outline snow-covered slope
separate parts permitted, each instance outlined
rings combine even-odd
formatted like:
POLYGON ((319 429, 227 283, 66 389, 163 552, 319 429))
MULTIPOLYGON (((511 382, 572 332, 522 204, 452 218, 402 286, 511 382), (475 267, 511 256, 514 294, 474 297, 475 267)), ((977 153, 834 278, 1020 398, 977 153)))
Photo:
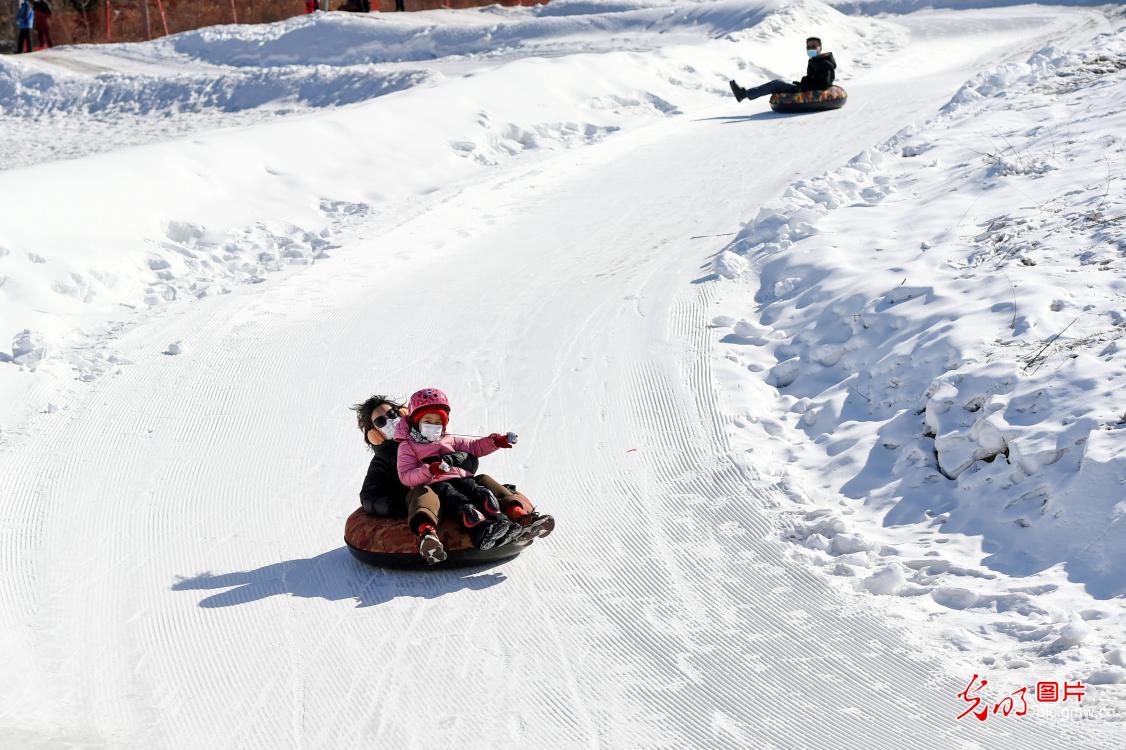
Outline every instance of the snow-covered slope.
MULTIPOLYGON (((753 49, 760 64, 783 60, 785 30, 802 25, 833 29, 837 49, 862 64, 874 60, 872 45, 893 46, 898 40, 896 27, 871 20, 849 18, 818 2, 720 2, 671 6, 662 2, 637 3, 624 10, 620 4, 564 2, 531 8, 486 7, 455 13, 370 14, 366 16, 344 13, 297 17, 277 24, 210 27, 142 44, 83 46, 52 50, 29 57, 0 60, 0 121, 11 136, 0 144, 0 162, 6 168, 91 153, 217 127, 242 125, 273 117, 367 100, 421 84, 486 70, 511 59, 553 57, 584 52, 649 51, 717 39, 753 38, 758 44, 741 48, 744 57, 753 49)), ((627 67, 612 78, 623 79, 631 72, 627 67)))
POLYGON ((1126 591, 1126 377, 1120 341, 1126 333, 1126 201, 1123 190, 1126 120, 1118 104, 1126 94, 1126 25, 1077 50, 1042 49, 1027 60, 982 72, 965 84, 936 116, 855 157, 846 167, 793 183, 779 203, 765 208, 716 262, 720 273, 735 280, 716 303, 733 370, 732 406, 760 434, 786 434, 779 476, 805 504, 785 533, 810 552, 797 555, 877 593, 909 598, 898 614, 943 621, 949 642, 975 653, 988 649, 1002 666, 1034 678, 1044 656, 1090 682, 1126 683, 1120 647, 1126 635, 1126 613, 1120 603, 1126 591), (762 394, 778 394, 774 416, 762 417, 762 394))
MULTIPOLYGON (((776 456, 795 435, 765 388, 751 406, 769 434, 758 434, 727 389, 761 387, 761 377, 727 369, 733 343, 706 322, 725 304, 759 326, 747 283, 712 278, 710 263, 740 225, 802 178, 851 169, 869 209, 812 210, 823 235, 837 215, 859 243, 882 230, 844 218, 850 211, 889 210, 906 188, 880 166, 891 138, 922 150, 930 132, 957 140, 964 124, 1000 109, 979 71, 1001 59, 1022 60, 1051 40, 1065 48, 1113 27, 1101 11, 1034 7, 876 19, 847 17, 820 3, 578 3, 526 9, 417 14, 405 19, 315 17, 259 29, 228 27, 146 45, 70 50, 8 64, 6 152, 20 151, 29 133, 56 135, 85 157, 0 172, 0 340, 15 339, 0 366, 0 663, 0 744, 22 747, 610 747, 621 748, 850 747, 962 747, 1111 746, 1115 723, 1054 717, 1034 703, 1028 716, 955 721, 970 673, 990 672, 989 698, 1028 682, 971 634, 984 619, 921 624, 835 583, 781 538, 811 454, 796 444, 792 474, 782 480, 776 456), (367 461, 346 405, 379 390, 403 395, 430 383, 452 394, 456 430, 514 429, 520 447, 486 459, 485 470, 519 486, 560 519, 559 530, 510 563, 486 569, 409 574, 364 569, 339 541, 367 461), (813 26, 840 58, 850 105, 819 117, 786 118, 731 100, 725 81, 799 73, 802 41, 813 26), (441 36, 434 60, 364 62, 387 27, 401 28, 403 49, 427 49, 415 36, 441 36), (252 75, 278 85, 280 94, 238 109, 197 94, 252 75), (406 83, 386 95, 340 99, 333 82, 356 66, 406 83), (84 145, 74 123, 98 128, 132 107, 120 140, 84 145), (499 55, 481 51, 468 31, 492 24, 514 41, 499 55), (316 40, 354 32, 327 60, 292 43, 295 32, 316 40), (158 91, 169 75, 193 81, 181 107, 158 91), (961 627, 967 651, 956 660, 936 634, 961 627), (312 74, 324 83, 302 101, 299 82, 312 74), (90 103, 112 88, 105 120, 90 103), (275 45, 258 66, 248 50, 275 45)), ((1037 679, 1087 678, 1061 651, 1030 656, 1037 679)), ((833 538, 862 552, 879 528, 857 527, 833 538)), ((1120 685, 1090 685, 1088 698, 1112 707, 1120 685)), ((939 191, 959 174, 946 169, 919 188, 939 191)), ((1114 624, 1121 598, 1097 603, 1114 624)))
MULTIPOLYGON (((843 50, 854 49, 862 64, 879 58, 901 34, 883 22, 849 19, 816 2, 782 8, 727 3, 702 9, 725 20, 766 17, 778 30, 740 32, 739 40, 698 35, 699 44, 664 46, 650 40, 651 52, 586 52, 605 40, 597 36, 559 44, 576 54, 464 63, 458 74, 388 68, 362 85, 367 91, 434 78, 433 85, 409 88, 358 106, 288 118, 269 128, 244 126, 278 114, 255 97, 231 106, 227 96, 245 82, 245 68, 215 68, 179 58, 171 80, 162 56, 178 37, 152 44, 66 51, 71 57, 135 67, 140 59, 159 68, 162 74, 70 74, 29 72, 24 62, 10 64, 12 128, 2 148, 33 155, 56 147, 94 153, 147 139, 162 141, 203 124, 245 125, 138 149, 126 149, 76 163, 54 162, 0 173, 6 199, 0 206, 0 251, 6 253, 5 293, 0 299, 0 342, 13 342, 8 355, 26 365, 53 370, 53 377, 95 378, 119 365, 111 340, 139 317, 183 300, 225 293, 238 283, 257 283, 273 270, 311 263, 332 253, 333 233, 369 213, 392 217, 419 196, 482 176, 520 156, 537 158, 601 140, 611 133, 667 118, 716 100, 733 69, 763 75, 742 57, 777 45, 779 19, 835 22, 843 50), (180 91, 174 83, 186 76, 197 83, 180 91), (224 121, 228 108, 250 120, 224 121), (34 350, 55 351, 59 356, 45 360, 34 350), (215 98, 201 101, 199 90, 211 92, 215 98), (105 125, 114 131, 99 143, 105 125)), ((480 22, 481 10, 460 14, 418 14, 412 23, 326 15, 267 26, 279 38, 311 27, 376 29, 389 24, 406 40, 433 35, 433 26, 457 27, 480 22)), ((345 101, 352 68, 335 75, 322 65, 255 73, 289 98, 328 103, 345 101)), ((243 39, 240 45, 222 48, 237 59, 260 44, 261 27, 224 27, 223 40, 243 39)), ((764 66, 783 59, 780 51, 753 58, 764 66)), ((502 13, 522 27, 528 13, 502 13)), ((0 390, 16 376, 0 369, 0 390)), ((699 13, 690 16, 686 28, 696 28, 699 13)), ((465 55, 464 47, 452 46, 449 55, 465 55)), ((325 46, 318 36, 309 53, 325 46)))

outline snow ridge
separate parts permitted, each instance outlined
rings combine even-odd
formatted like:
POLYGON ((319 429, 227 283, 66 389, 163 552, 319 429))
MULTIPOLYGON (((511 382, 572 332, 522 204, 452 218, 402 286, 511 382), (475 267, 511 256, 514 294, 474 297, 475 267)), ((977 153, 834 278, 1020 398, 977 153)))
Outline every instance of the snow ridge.
POLYGON ((8 117, 35 118, 47 115, 164 115, 215 110, 233 113, 268 105, 313 108, 345 105, 373 98, 421 84, 432 76, 424 71, 384 71, 371 66, 354 66, 341 70, 324 67, 291 66, 280 70, 228 70, 221 75, 154 75, 102 73, 89 78, 72 74, 26 74, 11 64, 0 60, 0 113, 8 117))

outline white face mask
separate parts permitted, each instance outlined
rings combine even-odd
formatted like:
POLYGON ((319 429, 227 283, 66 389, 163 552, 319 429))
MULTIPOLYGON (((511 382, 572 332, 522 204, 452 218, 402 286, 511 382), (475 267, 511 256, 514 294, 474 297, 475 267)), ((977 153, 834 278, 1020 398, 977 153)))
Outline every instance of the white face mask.
POLYGON ((441 424, 423 423, 418 427, 420 432, 428 441, 435 442, 441 438, 443 430, 443 426, 441 424))
POLYGON ((387 439, 393 439, 395 434, 399 419, 393 419, 386 422, 383 427, 377 428, 387 439))
POLYGON ((815 58, 820 54, 819 50, 813 49, 807 49, 807 56, 810 58, 815 58))

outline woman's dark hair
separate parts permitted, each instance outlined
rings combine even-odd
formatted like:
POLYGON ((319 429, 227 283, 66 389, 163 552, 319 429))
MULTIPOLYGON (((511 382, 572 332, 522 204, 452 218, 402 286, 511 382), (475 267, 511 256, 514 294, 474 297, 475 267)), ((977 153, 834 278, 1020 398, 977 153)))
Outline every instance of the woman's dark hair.
POLYGON ((375 409, 385 404, 390 405, 393 412, 397 412, 404 407, 390 397, 379 395, 374 395, 363 402, 355 404, 350 408, 356 413, 357 425, 364 437, 364 441, 374 451, 376 447, 367 440, 367 432, 375 428, 372 422, 371 415, 375 409))

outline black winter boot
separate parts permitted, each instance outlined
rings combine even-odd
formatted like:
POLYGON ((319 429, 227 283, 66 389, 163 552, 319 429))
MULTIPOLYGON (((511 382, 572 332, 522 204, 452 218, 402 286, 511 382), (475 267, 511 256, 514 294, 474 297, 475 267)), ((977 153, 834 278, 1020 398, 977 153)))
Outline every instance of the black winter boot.
POLYGON ((745 89, 737 84, 733 79, 729 82, 732 91, 737 101, 740 102, 747 97, 747 93, 745 89))
POLYGON ((495 494, 485 488, 483 493, 484 499, 482 502, 482 509, 486 517, 495 520, 499 518, 507 518, 501 509, 500 504, 495 494))
POLYGON ((476 507, 468 503, 461 506, 461 514, 462 524, 466 528, 471 540, 476 548, 482 550, 489 550, 504 543, 507 539, 513 525, 503 518, 494 520, 489 519, 476 507))

